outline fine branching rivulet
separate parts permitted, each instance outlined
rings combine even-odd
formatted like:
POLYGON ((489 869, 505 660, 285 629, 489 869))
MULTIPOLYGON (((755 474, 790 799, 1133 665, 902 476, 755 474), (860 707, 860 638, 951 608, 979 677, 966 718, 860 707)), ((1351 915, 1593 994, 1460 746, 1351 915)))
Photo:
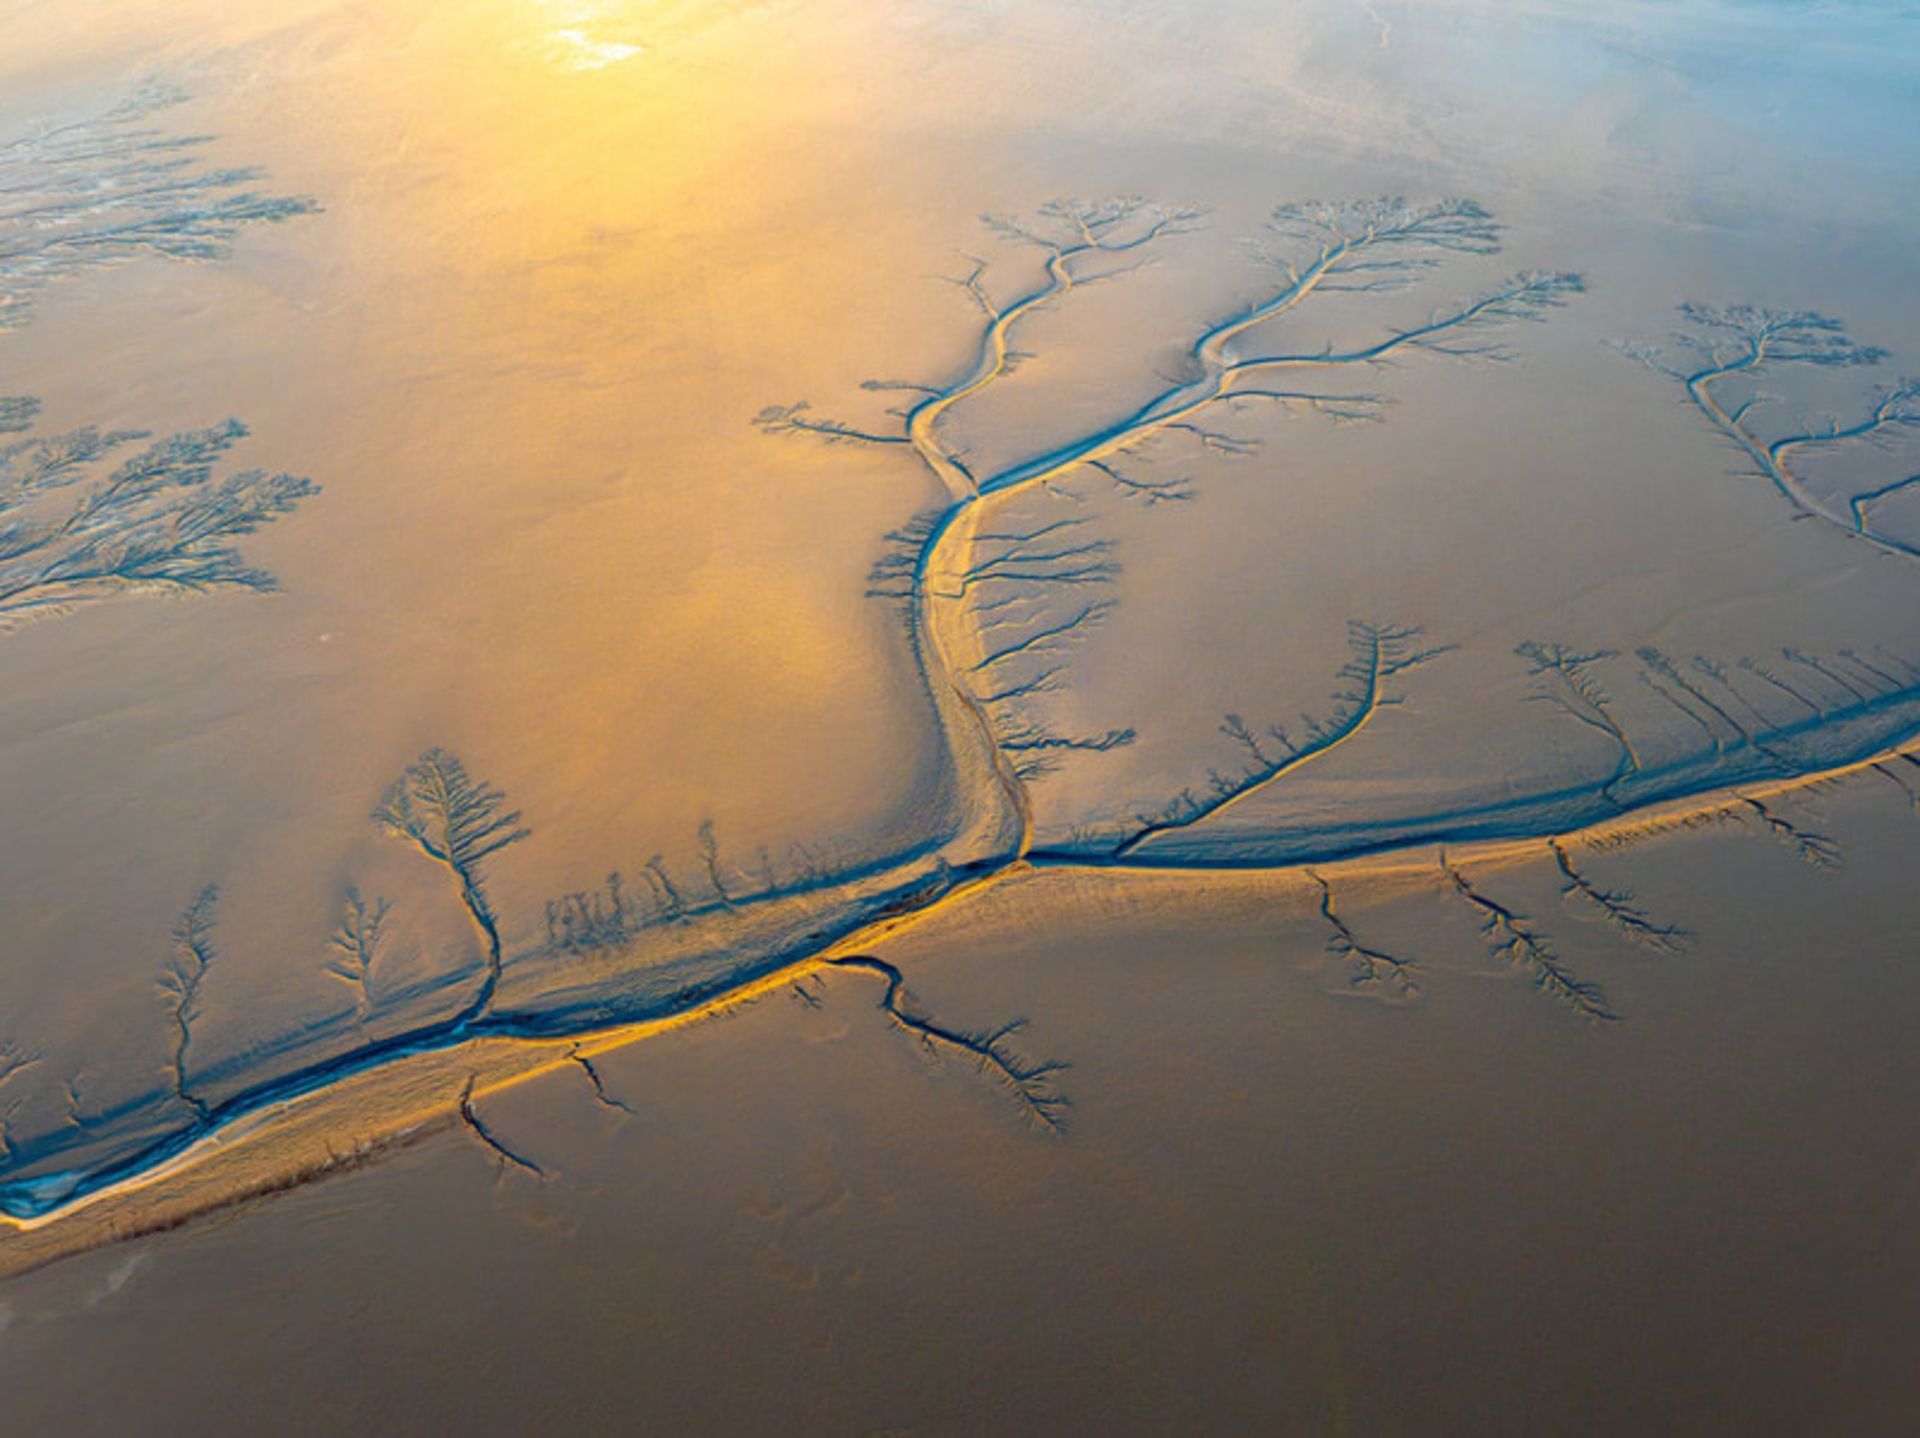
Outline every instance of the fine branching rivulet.
POLYGON ((202 262, 226 256, 240 227, 280 221, 318 209, 310 198, 274 196, 253 187, 262 175, 256 168, 210 167, 201 161, 209 136, 169 134, 146 123, 150 116, 185 100, 182 91, 154 83, 98 116, 60 124, 43 124, 0 144, 0 331, 25 323, 42 291, 57 280, 151 256, 202 262))
POLYGON ((1481 932, 1494 956, 1527 974, 1534 986, 1584 1018, 1609 1022, 1618 1019, 1599 987, 1574 975, 1551 945, 1546 935, 1522 914, 1486 894, 1442 851, 1438 861, 1443 877, 1454 893, 1474 910, 1480 920, 1481 932))
POLYGON ((1690 936, 1679 926, 1657 923, 1636 901, 1630 890, 1607 888, 1590 880, 1577 866, 1562 840, 1556 836, 1547 842, 1563 879, 1562 896, 1580 899, 1600 914, 1607 923, 1634 943, 1666 955, 1678 955, 1686 949, 1690 936))
POLYGON ((356 1014, 363 1021, 375 1006, 374 979, 386 923, 391 907, 385 898, 367 899, 357 887, 350 886, 345 894, 342 920, 327 941, 335 956, 329 961, 328 971, 353 987, 356 998, 356 1014))
MULTIPOLYGON (((8 1090, 11 1080, 35 1066, 41 1060, 39 1055, 26 1052, 9 1042, 0 1041, 0 1091, 8 1090)), ((15 1157, 12 1133, 20 1101, 18 1092, 3 1092, 4 1102, 0 1102, 0 1161, 11 1163, 15 1157)))
POLYGON ((1604 736, 1617 753, 1616 765, 1601 788, 1611 798, 1613 785, 1640 768, 1640 760, 1628 735, 1612 709, 1610 698, 1596 675, 1596 665, 1615 656, 1615 650, 1576 651, 1562 644, 1524 641, 1514 651, 1529 663, 1528 674, 1541 681, 1531 699, 1551 705, 1566 716, 1604 736))
POLYGON ((569 1051, 568 1058, 583 1071, 588 1080, 597 1103, 603 1106, 631 1116, 637 1112, 629 1104, 610 1093, 599 1069, 588 1055, 583 1052, 581 1044, 575 1043, 569 1051))
POLYGON ((1907 508, 1905 523, 1883 522, 1882 510, 1920 490, 1912 436, 1920 432, 1920 377, 1906 376, 1869 390, 1855 414, 1813 420, 1772 418, 1789 400, 1761 386, 1794 367, 1853 368, 1879 365, 1887 351, 1852 340, 1841 321, 1812 311, 1688 303, 1679 307, 1683 326, 1669 350, 1649 345, 1624 345, 1625 350, 1683 386, 1690 402, 1742 459, 1747 472, 1770 483, 1800 516, 1821 522, 1890 554, 1920 561, 1920 511, 1907 508), (1884 479, 1835 486, 1810 479, 1802 464, 1863 446, 1898 454, 1903 437, 1908 461, 1884 479))
POLYGON ((204 1122, 210 1115, 209 1105, 191 1087, 188 1075, 188 1052, 192 1039, 192 1025, 201 1015, 202 986, 217 957, 211 940, 219 894, 217 885, 207 885, 182 914, 173 931, 173 956, 157 982, 167 1000, 176 1034, 170 1063, 174 1095, 204 1122))
POLYGON ((832 960, 836 968, 873 973, 883 979, 884 987, 878 1005, 895 1025, 918 1040, 929 1054, 945 1052, 967 1058, 977 1069, 1002 1084, 1034 1126, 1055 1134, 1063 1131, 1070 1100, 1055 1087, 1057 1076, 1071 1066, 1060 1060, 1027 1060, 1012 1047, 1010 1040, 1025 1027, 1025 1019, 1015 1019, 990 1030, 972 1031, 947 1026, 921 1010, 906 989, 903 972, 889 962, 867 955, 832 960))
POLYGON ((645 921, 635 910, 636 906, 627 898, 621 873, 614 871, 608 875, 603 888, 591 891, 575 891, 546 902, 547 944, 557 952, 583 952, 623 945, 645 921))
MULTIPOLYGON (((248 431, 235 420, 211 428, 179 434, 148 444, 109 468, 113 456, 147 437, 143 432, 85 429, 0 443, 0 634, 37 620, 64 616, 85 605, 128 592, 187 594, 225 587, 267 592, 277 587, 271 573, 247 563, 233 542, 286 514, 319 490, 312 481, 289 474, 250 470, 214 478, 219 461, 248 431)), ((23 427, 33 408, 15 405, 13 426, 23 427)))
POLYGON ((1419 629, 1354 621, 1348 625, 1349 661, 1336 673, 1341 685, 1334 694, 1335 708, 1326 715, 1303 714, 1295 727, 1274 723, 1257 735, 1238 714, 1225 715, 1220 731, 1245 753, 1239 772, 1211 771, 1205 792, 1184 792, 1159 816, 1141 816, 1140 826, 1112 848, 1114 858, 1125 858, 1159 836, 1191 828, 1273 785, 1357 735, 1383 710, 1403 702, 1389 687, 1390 681, 1448 651, 1452 646, 1419 646, 1419 629))
MULTIPOLYGON (((1920 670, 1895 653, 1847 648, 1828 657, 1785 646, 1777 662, 1744 657, 1731 664, 1701 654, 1684 661, 1653 644, 1638 647, 1631 659, 1612 650, 1579 651, 1559 642, 1525 641, 1516 650, 1539 685, 1534 696, 1603 738, 1612 753, 1612 769, 1598 778, 1598 792, 1620 813, 1644 801, 1632 792, 1646 777, 1641 751, 1650 746, 1683 756, 1697 753, 1706 773, 1723 772, 1730 799, 1716 811, 1718 823, 1753 821, 1810 865, 1826 869, 1840 863, 1840 848, 1833 839, 1795 822, 1775 806, 1733 785, 1742 772, 1787 776, 1821 769, 1820 740, 1828 732, 1881 713, 1903 713, 1920 702, 1920 670), (1633 678, 1684 730, 1680 739, 1650 731, 1637 738, 1605 684, 1606 671, 1633 678)), ((1883 761, 1870 765, 1916 803, 1920 798, 1899 772, 1883 761)), ((1627 915, 1614 915, 1617 927, 1640 942, 1648 940, 1627 915)), ((1603 890, 1583 891, 1575 881, 1574 890, 1599 904, 1603 890)), ((1920 762, 1901 754, 1893 762, 1920 770, 1920 762)), ((1617 848, 1630 837, 1616 834, 1607 843, 1617 848)))
POLYGON ((1309 866, 1302 871, 1315 888, 1319 913, 1331 931, 1327 941, 1328 951, 1346 962, 1350 967, 1349 985, 1357 990, 1377 990, 1384 984, 1401 998, 1411 998, 1419 993, 1415 963, 1411 960, 1363 943, 1336 907, 1332 883, 1314 868, 1309 866))
POLYGON ((466 1010, 471 1016, 486 1012, 501 979, 503 956, 499 926, 485 892, 483 867, 487 859, 528 836, 531 831, 520 826, 520 812, 505 809, 505 795, 487 784, 473 780, 455 754, 437 746, 426 751, 389 788, 373 812, 374 820, 447 870, 458 885, 461 901, 484 941, 485 978, 466 1010))
POLYGON ((518 1152, 499 1137, 480 1115, 474 1101, 477 1077, 469 1075, 457 1102, 457 1111, 463 1127, 499 1162, 502 1173, 518 1170, 544 1182, 552 1176, 545 1167, 518 1152))

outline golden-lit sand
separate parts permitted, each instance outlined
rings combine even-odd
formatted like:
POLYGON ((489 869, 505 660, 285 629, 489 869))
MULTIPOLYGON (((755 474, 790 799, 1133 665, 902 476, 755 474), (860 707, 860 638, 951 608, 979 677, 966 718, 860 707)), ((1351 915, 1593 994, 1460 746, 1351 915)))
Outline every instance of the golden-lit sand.
POLYGON ((1920 1402, 1885 1340, 1911 1323, 1916 1255, 1891 1222, 1911 1193, 1907 857, 1920 829, 1920 293, 1908 282, 1920 187, 1890 114, 1910 97, 1913 20, 1886 7, 1519 3, 831 0, 411 0, 385 7, 80 0, 0 15, 0 847, 0 1378, 26 1422, 113 1431, 130 1415, 245 1432, 267 1409, 210 1417, 206 1364, 287 1368, 296 1431, 386 1419, 514 1431, 540 1416, 623 1432, 616 1353, 672 1431, 883 1430, 1683 1431, 1705 1420, 1888 1432, 1920 1402), (488 1347, 470 1313, 519 1303, 498 1371, 396 1369, 417 1334, 488 1347), (393 1277, 349 1337, 323 1269, 393 1277), (266 1263, 299 1295, 272 1326, 234 1276, 266 1263), (114 1376, 84 1396, 60 1385, 82 1345, 114 1376), (160 1336, 219 1331, 172 1368, 160 1336))

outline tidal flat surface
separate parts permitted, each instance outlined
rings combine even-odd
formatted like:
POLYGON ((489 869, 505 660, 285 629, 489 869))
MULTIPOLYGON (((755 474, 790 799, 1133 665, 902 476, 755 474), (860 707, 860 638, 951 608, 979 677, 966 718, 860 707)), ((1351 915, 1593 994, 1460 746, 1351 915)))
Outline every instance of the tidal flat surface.
POLYGON ((1920 1419, 1915 1028, 1920 699, 1920 12, 1891 4, 1218 3, 299 3, 0 3, 0 904, 0 1380, 17 1421, 68 1431, 634 1431, 1909 1432, 1920 1419))

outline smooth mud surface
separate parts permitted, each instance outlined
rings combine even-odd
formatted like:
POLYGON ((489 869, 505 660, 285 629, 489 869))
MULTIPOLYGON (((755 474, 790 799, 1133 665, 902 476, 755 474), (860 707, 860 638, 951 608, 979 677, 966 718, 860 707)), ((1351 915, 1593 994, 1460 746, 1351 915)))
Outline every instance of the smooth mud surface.
POLYGON ((1920 1407, 1903 1336, 1919 1328, 1911 868, 1920 837, 1920 179, 1912 140, 1920 19, 1898 4, 1569 7, 1550 3, 413 3, 385 6, 78 3, 0 8, 0 913, 0 1375, 9 1421, 69 1431, 635 1431, 1909 1432, 1920 1407))

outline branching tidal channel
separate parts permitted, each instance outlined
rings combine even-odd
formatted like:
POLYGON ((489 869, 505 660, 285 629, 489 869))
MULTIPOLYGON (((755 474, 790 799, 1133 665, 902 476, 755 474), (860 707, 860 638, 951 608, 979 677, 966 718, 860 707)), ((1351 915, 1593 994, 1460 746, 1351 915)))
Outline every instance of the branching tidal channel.
MULTIPOLYGON (((1489 892, 1460 847, 1484 840, 1538 840, 1565 879, 1566 899, 1654 952, 1677 953, 1685 936, 1581 871, 1569 834, 1692 795, 1730 794, 1716 813, 1821 856, 1823 840, 1742 790, 1870 762, 1896 766, 1920 723, 1920 672, 1886 654, 1685 659, 1657 651, 1579 651, 1545 638, 1519 646, 1517 671, 1593 761, 1552 785, 1429 811, 1293 825, 1260 819, 1268 795, 1304 769, 1364 738, 1450 648, 1387 616, 1355 617, 1323 711, 1284 725, 1223 714, 1219 733, 1235 760, 1130 820, 1044 844, 1036 836, 1033 789, 1064 762, 1092 763, 1135 740, 1131 727, 1064 733, 1046 715, 1079 646, 1113 610, 1117 565, 1091 517, 1028 520, 1014 499, 1081 485, 1175 514, 1196 483, 1164 472, 1167 449, 1232 459, 1258 448, 1239 426, 1274 408, 1338 424, 1378 421, 1388 398, 1371 386, 1397 362, 1503 361, 1515 326, 1545 319, 1584 289, 1574 273, 1524 270, 1420 315, 1396 299, 1446 264, 1471 264, 1500 250, 1499 225, 1473 201, 1304 203, 1280 206, 1254 250, 1265 282, 1257 298, 1193 336, 1179 373, 1147 401, 1043 451, 988 469, 949 437, 949 417, 1012 372, 1023 322, 1091 286, 1121 281, 1143 258, 1202 225, 1199 213, 1121 199, 1051 202, 1029 218, 988 217, 990 229, 1027 259, 1025 288, 1006 289, 982 262, 952 279, 979 317, 969 350, 944 382, 873 381, 867 388, 901 397, 882 424, 826 419, 803 402, 768 406, 755 421, 769 435, 890 450, 939 485, 942 502, 895 532, 872 572, 872 593, 899 608, 939 739, 941 798, 923 840, 906 852, 860 864, 729 865, 710 827, 701 832, 698 879, 651 858, 637 875, 550 901, 543 931, 522 937, 488 896, 488 864, 530 833, 505 798, 444 749, 423 754, 374 806, 374 821, 447 877, 471 929, 476 959, 460 971, 398 987, 382 981, 388 900, 349 889, 327 962, 351 1003, 303 1028, 221 1059, 195 1038, 204 987, 220 977, 214 888, 188 907, 165 982, 175 1034, 166 1087, 89 1108, 46 1132, 16 1132, 0 1107, 0 1210, 22 1225, 49 1221, 93 1195, 140 1184, 239 1122, 407 1058, 497 1038, 558 1043, 608 1109, 625 1112, 580 1042, 630 1026, 718 1009, 781 982, 813 1005, 818 978, 838 972, 878 978, 888 1019, 932 1051, 966 1059, 1000 1082, 1039 1128, 1057 1131, 1067 1113, 1059 1062, 1018 1052, 1019 1021, 974 1031, 940 1020, 907 996, 901 970, 870 952, 890 935, 1015 874, 1048 869, 1164 870, 1297 869, 1355 984, 1412 994, 1415 964, 1367 942, 1359 920, 1337 906, 1326 866, 1370 853, 1435 845, 1434 888, 1478 919, 1492 951, 1574 1012, 1604 1023, 1616 1011, 1548 946, 1538 922, 1489 892), (1346 319, 1377 302, 1375 326, 1344 341, 1289 347, 1289 317, 1334 294, 1346 319), (1642 735, 1616 689, 1630 679, 1682 737, 1642 735)), ((1692 311, 1688 319, 1733 336, 1700 374, 1676 371, 1707 418, 1729 434, 1745 416, 1719 406, 1709 386, 1749 355, 1796 358, 1827 333, 1806 316, 1771 322, 1748 313, 1692 311)), ((1852 437, 1840 429, 1742 448, 1798 504, 1786 456, 1852 437)), ((1867 521, 1898 483, 1819 512, 1854 535, 1905 553, 1867 521)), ((458 1095, 458 1118, 510 1167, 542 1170, 489 1129, 471 1081, 458 1095)), ((1912 391, 1898 386, 1876 398, 1861 433, 1908 423, 1912 391)), ((25 1082, 32 1056, 16 1055, 0 1083, 25 1082)))

